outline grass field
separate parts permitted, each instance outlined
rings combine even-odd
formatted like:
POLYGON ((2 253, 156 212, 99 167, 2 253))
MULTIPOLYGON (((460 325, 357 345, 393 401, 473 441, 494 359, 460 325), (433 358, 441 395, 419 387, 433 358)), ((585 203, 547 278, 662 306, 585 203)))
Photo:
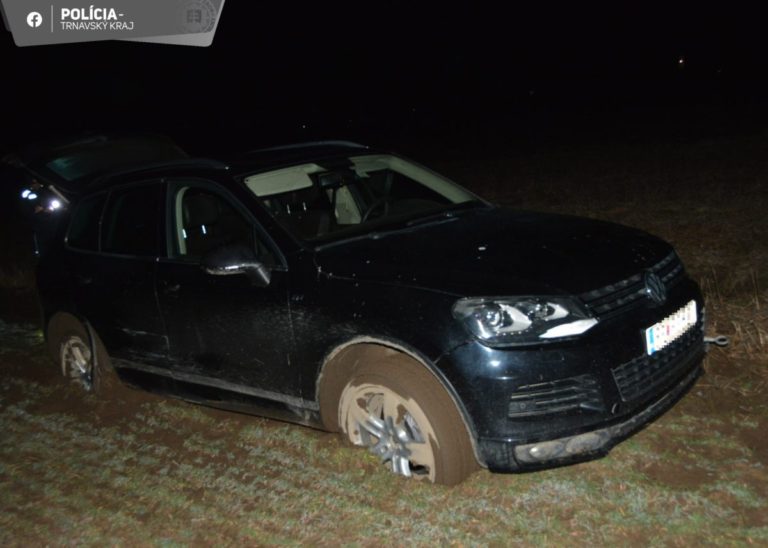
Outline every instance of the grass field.
MULTIPOLYGON (((421 158, 495 201, 515 207, 573 213, 611 220, 646 229, 674 242, 690 273, 706 290, 709 333, 729 335, 731 346, 712 349, 706 361, 707 374, 675 408, 601 460, 532 474, 499 476, 480 471, 454 489, 393 479, 373 458, 342 443, 336 436, 274 421, 222 412, 124 389, 108 400, 85 397, 63 380, 45 356, 40 333, 22 311, 29 301, 27 268, 7 253, 0 262, 3 312, 0 328, 0 535, 1 545, 230 545, 284 543, 338 544, 491 544, 768 545, 768 220, 768 136, 704 142, 573 147, 544 153, 465 149, 421 158)), ((0 237, 0 246, 16 239, 7 230, 0 237)))

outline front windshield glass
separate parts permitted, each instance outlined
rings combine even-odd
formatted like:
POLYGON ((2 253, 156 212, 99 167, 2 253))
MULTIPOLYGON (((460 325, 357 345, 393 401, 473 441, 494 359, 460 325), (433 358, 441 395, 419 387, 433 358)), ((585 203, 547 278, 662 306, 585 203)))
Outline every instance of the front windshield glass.
POLYGON ((387 155, 364 155, 334 161, 330 164, 310 163, 246 177, 244 182, 283 227, 299 239, 309 241, 325 241, 367 232, 391 223, 401 223, 451 210, 463 204, 478 203, 478 198, 461 187, 429 170, 398 157, 387 155))

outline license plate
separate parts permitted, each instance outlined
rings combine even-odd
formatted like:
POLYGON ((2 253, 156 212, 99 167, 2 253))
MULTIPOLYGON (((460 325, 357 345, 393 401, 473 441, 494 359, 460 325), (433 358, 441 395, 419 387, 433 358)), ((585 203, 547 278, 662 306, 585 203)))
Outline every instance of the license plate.
POLYGON ((646 350, 649 356, 662 349, 678 338, 690 328, 696 324, 697 320, 696 302, 692 300, 676 312, 650 327, 645 330, 646 350))

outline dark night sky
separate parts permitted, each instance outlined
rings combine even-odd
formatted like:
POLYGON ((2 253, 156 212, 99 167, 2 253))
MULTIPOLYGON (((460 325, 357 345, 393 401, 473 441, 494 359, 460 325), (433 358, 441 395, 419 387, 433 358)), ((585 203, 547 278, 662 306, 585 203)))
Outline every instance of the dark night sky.
POLYGON ((247 0, 228 1, 212 48, 199 48, 111 42, 18 49, 8 33, 0 36, 0 55, 6 110, 0 141, 9 144, 35 136, 76 129, 146 129, 169 133, 197 150, 328 137, 344 137, 389 144, 406 139, 547 139, 559 135, 596 138, 655 136, 683 131, 693 134, 760 130, 765 127, 768 83, 759 19, 746 13, 702 13, 700 8, 652 8, 638 1, 619 8, 564 9, 552 3, 537 9, 513 7, 509 13, 500 13, 496 4, 468 4, 464 7, 414 7, 413 2, 279 4, 247 0))

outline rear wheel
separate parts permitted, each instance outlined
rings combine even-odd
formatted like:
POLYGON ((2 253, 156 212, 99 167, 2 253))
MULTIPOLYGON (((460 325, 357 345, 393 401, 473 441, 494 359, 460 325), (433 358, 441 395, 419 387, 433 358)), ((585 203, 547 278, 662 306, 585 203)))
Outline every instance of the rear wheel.
POLYGON ((405 356, 393 356, 371 365, 364 365, 343 389, 339 404, 339 426, 353 444, 365 447, 384 462, 393 473, 407 477, 448 485, 459 483, 477 467, 467 429, 452 399, 432 374, 405 356))
POLYGON ((48 345, 51 356, 58 365, 61 372, 64 376, 85 391, 103 395, 113 390, 120 382, 110 362, 109 357, 97 335, 93 334, 95 340, 92 347, 88 331, 84 325, 73 316, 66 314, 59 314, 51 320, 48 330, 48 345))

